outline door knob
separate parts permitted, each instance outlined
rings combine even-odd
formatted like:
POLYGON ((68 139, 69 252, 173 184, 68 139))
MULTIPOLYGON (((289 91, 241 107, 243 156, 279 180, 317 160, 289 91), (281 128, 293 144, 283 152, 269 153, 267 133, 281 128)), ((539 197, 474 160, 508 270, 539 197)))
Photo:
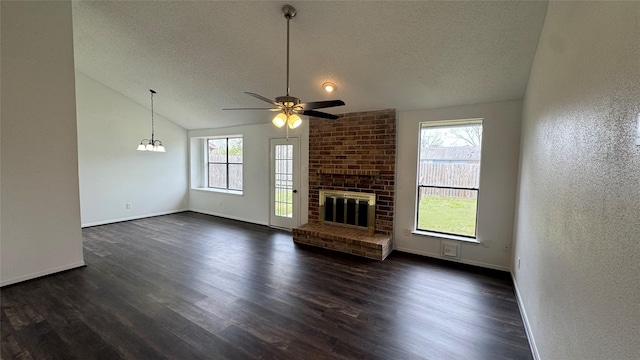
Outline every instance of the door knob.
POLYGON ((294 194, 298 192, 298 191, 294 189, 292 192, 294 193, 294 194))

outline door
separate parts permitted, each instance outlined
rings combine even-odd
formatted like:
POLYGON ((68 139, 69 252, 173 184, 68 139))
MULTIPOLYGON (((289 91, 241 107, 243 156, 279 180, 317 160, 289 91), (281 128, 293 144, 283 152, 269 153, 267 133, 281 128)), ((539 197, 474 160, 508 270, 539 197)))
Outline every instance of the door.
POLYGON ((289 139, 279 138, 270 140, 271 168, 270 203, 270 226, 291 229, 298 226, 298 214, 300 201, 298 192, 299 184, 299 139, 291 137, 289 139))

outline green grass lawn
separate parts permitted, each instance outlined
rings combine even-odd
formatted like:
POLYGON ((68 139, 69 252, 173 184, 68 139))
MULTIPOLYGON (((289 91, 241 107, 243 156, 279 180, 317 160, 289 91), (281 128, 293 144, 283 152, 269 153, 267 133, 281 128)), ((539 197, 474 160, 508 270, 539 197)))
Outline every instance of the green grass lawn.
POLYGON ((476 210, 477 199, 440 197, 436 196, 424 196, 419 204, 418 217, 418 229, 422 230, 433 231, 455 234, 466 236, 475 236, 476 210))

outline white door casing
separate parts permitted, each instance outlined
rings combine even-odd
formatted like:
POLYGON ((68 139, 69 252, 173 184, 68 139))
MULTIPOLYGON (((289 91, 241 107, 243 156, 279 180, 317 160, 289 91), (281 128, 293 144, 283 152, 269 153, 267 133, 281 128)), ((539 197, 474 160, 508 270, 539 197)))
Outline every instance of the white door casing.
POLYGON ((295 137, 270 139, 270 165, 271 169, 270 174, 270 226, 281 228, 290 229, 294 228, 298 226, 300 201, 299 182, 300 173, 299 158, 299 140, 296 136, 295 137))

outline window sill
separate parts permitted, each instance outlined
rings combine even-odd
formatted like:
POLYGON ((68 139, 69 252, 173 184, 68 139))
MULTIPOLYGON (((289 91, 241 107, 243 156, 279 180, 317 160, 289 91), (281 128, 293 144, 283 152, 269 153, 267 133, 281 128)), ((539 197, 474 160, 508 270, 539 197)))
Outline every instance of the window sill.
POLYGON ((415 235, 426 236, 446 239, 466 242, 476 244, 481 244, 479 243, 481 242, 476 239, 460 236, 445 234, 431 232, 419 230, 413 230, 411 233, 415 235))
POLYGON ((244 191, 234 190, 219 189, 213 188, 191 188, 191 190, 203 191, 208 192, 222 193, 242 196, 244 191))

